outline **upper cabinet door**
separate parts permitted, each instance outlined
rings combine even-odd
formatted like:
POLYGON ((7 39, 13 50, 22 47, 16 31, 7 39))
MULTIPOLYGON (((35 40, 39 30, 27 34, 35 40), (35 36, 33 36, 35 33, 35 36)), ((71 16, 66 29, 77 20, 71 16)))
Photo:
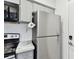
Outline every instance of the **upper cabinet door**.
POLYGON ((20 20, 18 20, 24 22, 28 22, 32 21, 32 3, 26 0, 21 0, 20 4, 21 2, 20 7, 20 20))
POLYGON ((17 4, 19 4, 19 1, 21 0, 3 0, 5 1, 17 4))
POLYGON ((57 17, 54 13, 50 13, 43 11, 38 11, 37 14, 37 34, 38 38, 40 36, 46 36, 57 35, 61 34, 59 33, 60 31, 60 18, 58 17, 57 19, 57 17))
POLYGON ((56 0, 28 0, 30 1, 41 4, 51 8, 55 8, 56 6, 56 0))

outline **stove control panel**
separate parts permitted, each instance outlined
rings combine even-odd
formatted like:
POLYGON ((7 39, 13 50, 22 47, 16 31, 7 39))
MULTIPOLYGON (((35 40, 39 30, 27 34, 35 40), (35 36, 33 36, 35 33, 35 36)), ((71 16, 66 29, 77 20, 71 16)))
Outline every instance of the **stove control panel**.
POLYGON ((4 33, 4 39, 12 39, 19 38, 19 33, 4 33))

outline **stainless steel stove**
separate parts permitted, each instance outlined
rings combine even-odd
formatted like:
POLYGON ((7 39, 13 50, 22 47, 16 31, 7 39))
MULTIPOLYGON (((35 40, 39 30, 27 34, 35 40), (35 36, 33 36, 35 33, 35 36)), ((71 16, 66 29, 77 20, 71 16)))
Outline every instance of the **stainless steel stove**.
POLYGON ((20 35, 19 33, 4 33, 4 59, 16 59, 16 49, 18 45, 19 41, 20 35))

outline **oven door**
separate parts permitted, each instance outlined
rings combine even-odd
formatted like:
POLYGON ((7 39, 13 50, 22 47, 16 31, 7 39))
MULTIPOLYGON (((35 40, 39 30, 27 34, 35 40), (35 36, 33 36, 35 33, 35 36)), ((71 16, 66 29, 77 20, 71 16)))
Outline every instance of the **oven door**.
POLYGON ((16 59, 15 56, 16 55, 12 55, 10 56, 3 58, 5 59, 16 59))
POLYGON ((13 59, 16 57, 16 49, 19 42, 19 39, 8 39, 4 40, 4 58, 13 59))

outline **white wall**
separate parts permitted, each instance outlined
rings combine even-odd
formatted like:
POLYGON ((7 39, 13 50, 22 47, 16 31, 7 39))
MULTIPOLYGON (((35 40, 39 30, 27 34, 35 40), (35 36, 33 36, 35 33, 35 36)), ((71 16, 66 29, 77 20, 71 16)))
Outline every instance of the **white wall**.
POLYGON ((74 29, 73 31, 74 27, 74 0, 71 0, 68 4, 68 9, 69 21, 69 34, 72 35, 74 34, 74 29))
POLYGON ((32 30, 27 28, 27 24, 17 24, 9 23, 5 23, 4 26, 4 33, 20 33, 20 41, 23 41, 32 40, 32 30))
POLYGON ((62 48, 63 46, 62 51, 62 59, 68 59, 68 33, 69 35, 68 30, 68 0, 56 0, 56 12, 55 13, 59 15, 61 15, 62 27, 62 48))
POLYGON ((74 41, 73 37, 74 39, 74 0, 70 0, 68 4, 68 11, 69 15, 68 13, 69 17, 69 35, 72 35, 72 40, 69 40, 69 43, 70 41, 73 45, 73 46, 71 45, 69 45, 69 59, 74 59, 74 41))

